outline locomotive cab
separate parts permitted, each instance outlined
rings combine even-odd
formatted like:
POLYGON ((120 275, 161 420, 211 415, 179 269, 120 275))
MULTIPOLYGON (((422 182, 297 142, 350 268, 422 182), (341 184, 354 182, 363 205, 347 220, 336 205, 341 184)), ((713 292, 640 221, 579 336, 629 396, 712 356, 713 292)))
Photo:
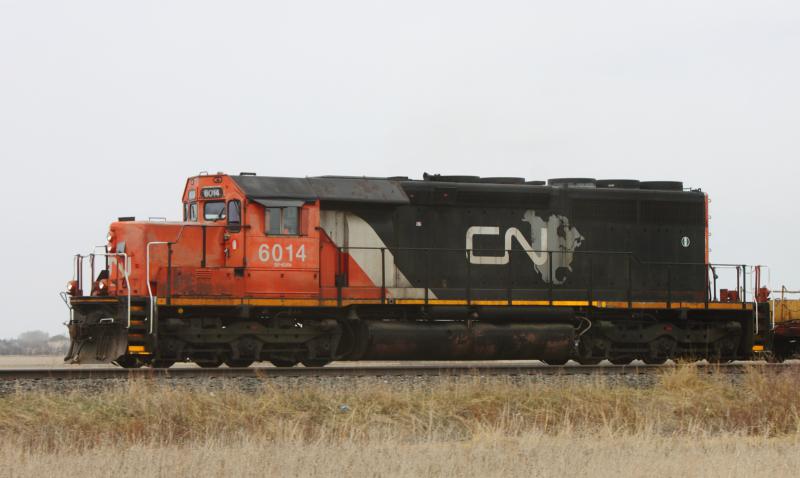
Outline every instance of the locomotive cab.
MULTIPOLYGON (((76 265, 76 281, 71 281, 68 302, 71 311, 70 332, 74 341, 67 360, 80 363, 107 362, 121 358, 124 365, 146 362, 151 356, 157 334, 159 302, 165 306, 193 302, 198 298, 225 312, 232 306, 242 306, 242 297, 296 299, 318 299, 320 290, 319 265, 318 203, 311 198, 250 198, 230 175, 198 175, 187 180, 182 199, 183 220, 178 222, 139 221, 124 217, 110 225, 105 253, 90 254, 90 276, 94 278, 100 269, 89 296, 84 296, 83 289, 71 284, 80 281, 87 264, 81 258, 76 265)), ((162 318, 179 327, 193 326, 192 315, 191 308, 178 307, 175 311, 180 317, 162 318)), ((174 353, 174 361, 187 358, 174 353)))

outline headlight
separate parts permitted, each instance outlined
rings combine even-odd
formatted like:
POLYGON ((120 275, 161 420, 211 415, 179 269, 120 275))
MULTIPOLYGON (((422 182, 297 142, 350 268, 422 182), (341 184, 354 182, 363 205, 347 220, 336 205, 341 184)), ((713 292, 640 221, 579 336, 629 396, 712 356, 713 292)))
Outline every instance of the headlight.
POLYGON ((76 280, 72 280, 67 283, 66 291, 68 295, 75 296, 79 295, 78 286, 78 284, 76 280))
POLYGON ((107 242, 110 243, 112 242, 113 236, 113 234, 110 230, 107 234, 107 242))

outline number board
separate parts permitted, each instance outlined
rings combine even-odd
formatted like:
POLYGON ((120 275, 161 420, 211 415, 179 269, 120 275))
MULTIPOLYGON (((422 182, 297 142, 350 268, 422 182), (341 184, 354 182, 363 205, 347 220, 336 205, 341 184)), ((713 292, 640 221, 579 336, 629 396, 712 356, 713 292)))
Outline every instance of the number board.
POLYGON ((204 199, 216 199, 223 198, 223 191, 221 187, 209 187, 201 189, 201 197, 204 199))

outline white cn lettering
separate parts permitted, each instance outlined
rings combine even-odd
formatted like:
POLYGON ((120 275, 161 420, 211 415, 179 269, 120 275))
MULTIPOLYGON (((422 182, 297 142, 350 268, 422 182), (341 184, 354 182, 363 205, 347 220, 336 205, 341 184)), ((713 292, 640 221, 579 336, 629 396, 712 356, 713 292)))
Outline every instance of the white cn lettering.
MULTIPOLYGON (((480 265, 505 265, 509 263, 509 251, 512 246, 512 239, 516 239, 522 248, 534 264, 540 266, 547 263, 547 256, 548 236, 546 228, 541 228, 541 244, 537 246, 537 250, 530 244, 521 231, 516 228, 510 228, 505 232, 504 248, 505 250, 503 256, 481 256, 474 253, 470 254, 470 263, 480 265)), ((466 238, 466 249, 471 251, 473 248, 473 237, 477 235, 499 236, 499 227, 491 226, 473 226, 467 229, 466 238)))

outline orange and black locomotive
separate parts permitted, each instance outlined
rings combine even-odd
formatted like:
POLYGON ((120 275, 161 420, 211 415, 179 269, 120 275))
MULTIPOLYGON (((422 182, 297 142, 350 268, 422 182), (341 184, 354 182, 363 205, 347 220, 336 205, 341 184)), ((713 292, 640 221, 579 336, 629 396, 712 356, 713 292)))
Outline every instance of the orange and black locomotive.
POLYGON ((771 320, 766 288, 752 281, 760 269, 740 264, 712 265, 708 253, 708 198, 701 190, 684 190, 682 183, 572 178, 542 182, 513 178, 425 175, 423 179, 350 177, 283 178, 217 173, 188 178, 182 198, 184 220, 176 222, 139 221, 124 217, 110 225, 105 248, 76 258, 73 278, 64 297, 70 309, 69 327, 72 344, 67 360, 74 363, 113 362, 124 367, 167 367, 178 361, 192 361, 203 367, 245 367, 256 361, 268 361, 278 366, 322 366, 333 360, 471 360, 538 359, 554 365, 572 359, 587 365, 606 359, 617 365, 639 359, 651 364, 682 356, 722 360, 746 359, 770 346, 771 320), (735 270, 736 289, 718 289, 718 270, 735 270))

